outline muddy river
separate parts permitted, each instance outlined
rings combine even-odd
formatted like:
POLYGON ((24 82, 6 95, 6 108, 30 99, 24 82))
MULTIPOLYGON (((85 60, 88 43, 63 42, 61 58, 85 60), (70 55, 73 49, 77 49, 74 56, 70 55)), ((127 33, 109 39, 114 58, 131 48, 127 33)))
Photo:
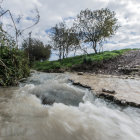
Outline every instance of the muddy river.
POLYGON ((74 86, 68 81, 69 75, 67 74, 51 74, 41 73, 35 72, 25 83, 21 83, 19 87, 4 88, 0 88, 0 140, 140 140, 140 109, 129 107, 123 108, 103 100, 97 98, 87 89, 82 88, 74 86), (45 102, 56 102, 52 105, 47 105, 43 104, 43 100, 48 100, 45 102))

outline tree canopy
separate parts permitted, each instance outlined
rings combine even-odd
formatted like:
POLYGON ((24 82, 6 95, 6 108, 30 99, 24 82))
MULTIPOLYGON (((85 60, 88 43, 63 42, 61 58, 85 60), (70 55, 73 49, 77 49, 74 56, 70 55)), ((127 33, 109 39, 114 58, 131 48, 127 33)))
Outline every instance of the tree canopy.
POLYGON ((76 52, 76 49, 79 44, 79 40, 76 35, 76 34, 71 31, 71 29, 67 28, 65 24, 66 23, 58 23, 60 24, 56 24, 55 27, 52 28, 52 35, 53 45, 53 49, 58 51, 59 58, 61 61, 62 57, 63 59, 67 57, 68 57, 69 51, 75 50, 76 52))
POLYGON ((51 52, 51 46, 49 45, 44 45, 43 42, 38 39, 33 38, 29 38, 25 40, 24 40, 22 44, 22 47, 26 53, 30 61, 31 62, 35 61, 46 60, 50 58, 51 52))
POLYGON ((110 10, 106 8, 104 9, 92 11, 88 9, 84 10, 81 11, 79 15, 77 15, 77 17, 75 21, 73 26, 73 30, 74 30, 76 34, 78 34, 80 40, 81 40, 86 43, 87 42, 92 44, 92 48, 94 49, 95 53, 97 53, 97 45, 101 44, 103 41, 110 37, 114 35, 116 31, 119 27, 117 24, 117 19, 115 17, 115 12, 110 10))

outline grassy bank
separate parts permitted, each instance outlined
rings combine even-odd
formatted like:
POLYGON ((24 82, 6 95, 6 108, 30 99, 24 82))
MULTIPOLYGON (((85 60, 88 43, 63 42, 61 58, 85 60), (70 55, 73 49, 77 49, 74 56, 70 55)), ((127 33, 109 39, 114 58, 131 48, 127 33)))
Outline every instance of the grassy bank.
POLYGON ((83 55, 79 56, 72 57, 66 58, 60 61, 56 60, 58 61, 49 61, 39 62, 35 62, 33 68, 39 71, 54 72, 59 72, 61 70, 72 70, 73 67, 83 65, 89 65, 94 63, 95 64, 101 64, 105 61, 116 58, 117 57, 125 53, 126 52, 130 51, 132 49, 124 49, 122 50, 106 51, 102 53, 96 54, 83 55))

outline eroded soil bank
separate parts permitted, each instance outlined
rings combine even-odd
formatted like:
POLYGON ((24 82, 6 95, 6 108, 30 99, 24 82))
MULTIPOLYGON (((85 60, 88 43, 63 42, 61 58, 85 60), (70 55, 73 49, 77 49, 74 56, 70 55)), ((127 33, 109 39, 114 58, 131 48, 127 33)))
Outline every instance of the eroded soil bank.
POLYGON ((80 74, 75 73, 71 73, 70 80, 74 81, 73 82, 73 84, 80 85, 84 87, 90 88, 93 92, 93 94, 96 94, 97 96, 106 98, 116 102, 117 103, 124 105, 129 105, 137 107, 140 107, 140 77, 135 77, 122 76, 104 75, 99 74, 95 75, 95 74, 84 73, 79 75, 80 74), (108 91, 115 91, 115 93, 109 93, 108 91), (105 89, 107 92, 106 91, 104 92, 105 89))

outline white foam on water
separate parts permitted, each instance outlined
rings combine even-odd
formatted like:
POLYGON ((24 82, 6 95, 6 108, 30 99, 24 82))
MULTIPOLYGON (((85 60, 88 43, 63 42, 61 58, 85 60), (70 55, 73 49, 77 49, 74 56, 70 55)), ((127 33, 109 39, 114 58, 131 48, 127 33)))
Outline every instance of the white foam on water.
MULTIPOLYGON (((101 103, 102 100, 98 100, 98 99, 94 101, 92 94, 87 90, 83 90, 85 93, 84 102, 79 104, 79 106, 69 106, 62 103, 55 103, 51 106, 47 105, 42 105, 41 100, 34 95, 29 93, 37 87, 33 84, 28 84, 20 88, 17 92, 13 94, 13 97, 6 102, 2 104, 3 106, 0 112, 0 140, 140 140, 140 109, 130 108, 122 109, 113 107, 109 107, 106 103, 101 103)), ((62 86, 67 83, 61 82, 62 86)), ((77 88, 73 87, 75 90, 77 88)))

